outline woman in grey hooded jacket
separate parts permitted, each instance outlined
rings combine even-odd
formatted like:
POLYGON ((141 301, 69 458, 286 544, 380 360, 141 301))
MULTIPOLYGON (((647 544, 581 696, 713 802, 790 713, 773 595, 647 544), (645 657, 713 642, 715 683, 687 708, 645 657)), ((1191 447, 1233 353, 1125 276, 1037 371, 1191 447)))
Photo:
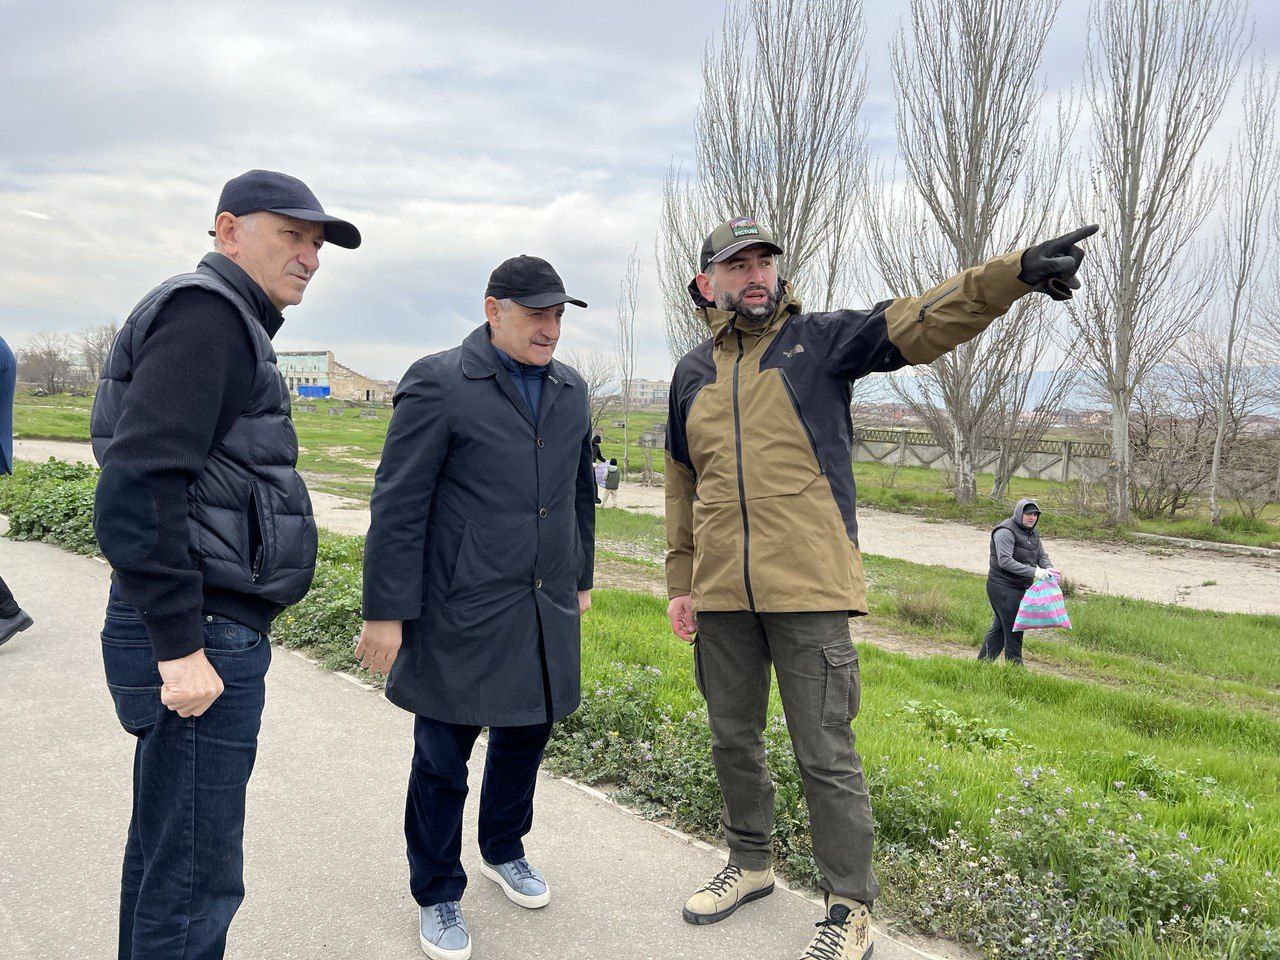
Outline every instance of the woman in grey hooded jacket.
POLYGON ((1043 547, 1037 529, 1041 511, 1034 500, 1025 498, 1018 501, 1012 516, 994 528, 991 533, 987 592, 993 611, 993 621, 983 640, 978 656, 979 660, 997 660, 1003 650, 1007 662, 1021 665, 1023 633, 1012 629, 1025 591, 1035 580, 1048 579, 1052 576, 1051 562, 1043 547))

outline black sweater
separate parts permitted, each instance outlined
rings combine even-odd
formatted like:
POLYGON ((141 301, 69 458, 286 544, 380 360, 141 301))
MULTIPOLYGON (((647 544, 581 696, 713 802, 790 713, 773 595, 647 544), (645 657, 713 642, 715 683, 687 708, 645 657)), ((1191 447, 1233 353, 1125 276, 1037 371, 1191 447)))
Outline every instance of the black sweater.
MULTIPOLYGON (((242 410, 255 371, 252 345, 236 308, 223 297, 206 289, 183 289, 174 294, 155 319, 134 360, 133 377, 115 433, 102 461, 141 481, 155 502, 159 523, 156 547, 139 561, 114 568, 114 581, 123 599, 140 611, 157 661, 180 658, 204 646, 202 615, 222 615, 265 634, 282 608, 258 598, 229 591, 204 588, 201 575, 189 552, 187 489, 242 410)), ((284 319, 259 286, 237 264, 215 252, 201 261, 225 277, 252 308, 270 337, 276 333, 284 319)), ((129 520, 129 504, 99 500, 98 510, 113 510, 117 524, 129 520)), ((129 491, 120 490, 122 502, 129 491)))

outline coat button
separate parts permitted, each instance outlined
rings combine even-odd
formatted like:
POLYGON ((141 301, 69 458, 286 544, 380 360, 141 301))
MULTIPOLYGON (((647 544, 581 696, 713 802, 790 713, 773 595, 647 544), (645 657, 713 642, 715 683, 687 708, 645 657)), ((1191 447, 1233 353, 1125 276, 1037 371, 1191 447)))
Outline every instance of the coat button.
POLYGON ((536 440, 536 446, 540 448, 544 447, 544 442, 543 438, 539 437, 536 440))
POLYGON ((535 580, 535 585, 534 583, 536 589, 541 589, 543 582, 540 578, 535 580))
POLYGON ((548 514, 547 508, 541 508, 538 514, 540 518, 546 518, 548 514))

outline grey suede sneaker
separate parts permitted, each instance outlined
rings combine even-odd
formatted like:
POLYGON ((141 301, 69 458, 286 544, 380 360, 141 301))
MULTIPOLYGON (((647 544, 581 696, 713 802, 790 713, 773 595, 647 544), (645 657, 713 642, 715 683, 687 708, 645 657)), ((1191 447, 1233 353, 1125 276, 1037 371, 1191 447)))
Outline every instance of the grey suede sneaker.
POLYGON ((424 953, 435 960, 468 960, 471 955, 471 940, 457 900, 428 907, 420 907, 420 944, 424 953))
POLYGON ((0 645, 2 645, 18 633, 27 629, 33 625, 34 621, 25 611, 19 610, 17 614, 11 617, 0 618, 0 645))
POLYGON ((549 903, 550 897, 549 886, 540 871, 530 865, 524 857, 499 865, 492 865, 482 859, 481 864, 482 875, 498 883, 507 897, 516 904, 529 909, 541 908, 549 903))

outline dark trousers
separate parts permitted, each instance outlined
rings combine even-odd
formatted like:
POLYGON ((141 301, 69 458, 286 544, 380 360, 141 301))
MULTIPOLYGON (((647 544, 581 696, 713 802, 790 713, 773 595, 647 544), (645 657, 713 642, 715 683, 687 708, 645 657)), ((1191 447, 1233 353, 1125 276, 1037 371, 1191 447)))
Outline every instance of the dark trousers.
POLYGON ((107 681, 121 725, 137 738, 133 767, 133 801, 122 874, 118 957, 122 960, 216 960, 223 957, 228 927, 244 896, 242 846, 246 789, 254 763, 271 651, 268 637, 223 618, 204 618, 205 653, 226 686, 223 695, 199 718, 183 718, 160 703, 161 681, 143 623, 134 610, 112 593, 101 638, 107 681))
POLYGON ((20 611, 20 609, 12 593, 2 577, 0 577, 0 618, 6 619, 16 617, 20 611))
MULTIPOLYGON (((415 720, 414 749, 405 814, 405 823, 411 894, 424 907, 461 899, 468 880, 461 864, 463 806, 468 792, 467 762, 482 727, 447 723, 418 715, 415 720)), ((531 830, 537 773, 551 730, 551 723, 533 725, 490 728, 479 810, 478 838, 481 855, 489 864, 502 864, 524 856, 523 838, 531 830)))
POLYGON ((987 594, 993 610, 993 621, 983 640, 978 656, 980 660, 996 660, 1003 651, 1007 662, 1022 663, 1023 632, 1012 630, 1025 589, 993 580, 987 580, 987 594))
POLYGON ((860 677, 856 651, 850 639, 848 615, 843 612, 758 613, 746 612, 700 613, 694 651, 696 681, 707 702, 714 764, 724 800, 722 819, 731 862, 745 869, 760 870, 773 865, 774 786, 767 766, 764 739, 772 663, 808 809, 813 848, 821 889, 871 905, 879 889, 872 867, 874 828, 869 796, 850 724, 860 706, 860 677))

